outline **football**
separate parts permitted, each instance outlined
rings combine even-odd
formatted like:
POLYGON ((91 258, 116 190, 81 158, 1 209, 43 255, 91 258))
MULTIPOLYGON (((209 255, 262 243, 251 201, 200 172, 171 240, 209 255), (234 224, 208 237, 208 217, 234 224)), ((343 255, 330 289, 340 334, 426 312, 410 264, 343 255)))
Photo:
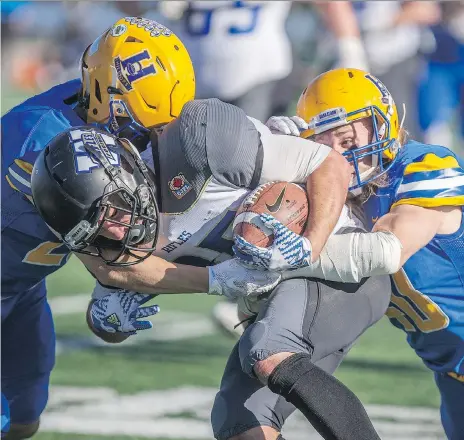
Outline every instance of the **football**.
POLYGON ((287 182, 272 182, 261 185, 249 194, 243 201, 236 215, 233 226, 233 234, 240 236, 252 244, 261 247, 267 247, 271 245, 273 241, 273 231, 264 225, 259 216, 261 214, 266 213, 271 215, 298 235, 301 235, 305 229, 308 216, 309 204, 305 189, 299 185, 287 182))
POLYGON ((88 306, 86 314, 86 321, 89 328, 93 333, 105 342, 114 344, 124 342, 130 335, 118 332, 114 333, 111 333, 97 330, 93 325, 90 315, 90 311, 92 303, 92 300, 88 306))

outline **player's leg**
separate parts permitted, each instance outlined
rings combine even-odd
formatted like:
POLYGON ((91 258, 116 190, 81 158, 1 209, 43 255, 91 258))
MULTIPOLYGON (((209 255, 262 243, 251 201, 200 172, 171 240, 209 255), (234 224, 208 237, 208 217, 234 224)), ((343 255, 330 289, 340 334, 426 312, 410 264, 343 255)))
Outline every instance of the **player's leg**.
POLYGON ((55 361, 55 336, 51 312, 46 299, 45 282, 21 295, 8 296, 3 291, 2 306, 1 367, 1 379, 2 391, 8 401, 10 408, 11 425, 10 430, 6 438, 10 440, 17 440, 31 437, 38 429, 40 416, 46 405, 48 398, 49 377, 55 361))
POLYGON ((464 431, 464 375, 452 375, 445 373, 435 373, 435 380, 439 389, 441 397, 441 407, 440 407, 442 423, 446 434, 449 440, 462 440, 464 431))
MULTIPOLYGON (((228 360, 217 396, 214 403, 211 418, 215 438, 219 440, 284 440, 279 436, 285 419, 296 409, 282 397, 272 392, 255 378, 248 375, 242 369, 238 352, 238 344, 236 344, 228 360)), ((317 365, 329 373, 333 373, 340 363, 345 353, 341 351, 320 360, 317 365)))
POLYGON ((337 380, 318 367, 315 362, 350 345, 370 326, 381 318, 385 312, 390 298, 390 283, 387 276, 367 280, 362 286, 356 285, 315 282, 301 279, 290 280, 280 284, 273 292, 266 306, 260 313, 257 320, 245 332, 240 341, 240 353, 242 368, 252 376, 256 374, 263 383, 267 382, 270 389, 284 397, 301 411, 324 438, 337 439, 353 438, 362 439, 372 439, 378 437, 361 403, 353 393, 337 380))

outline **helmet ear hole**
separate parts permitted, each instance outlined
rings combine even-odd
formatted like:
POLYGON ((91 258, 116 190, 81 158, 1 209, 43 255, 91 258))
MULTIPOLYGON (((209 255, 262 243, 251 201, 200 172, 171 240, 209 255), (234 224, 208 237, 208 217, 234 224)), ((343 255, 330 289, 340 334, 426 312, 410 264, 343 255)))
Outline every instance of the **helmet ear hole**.
POLYGON ((125 41, 127 43, 143 43, 143 41, 133 36, 128 36, 125 41))
POLYGON ((101 104, 102 102, 101 93, 99 84, 98 80, 95 79, 95 95, 97 99, 101 104))

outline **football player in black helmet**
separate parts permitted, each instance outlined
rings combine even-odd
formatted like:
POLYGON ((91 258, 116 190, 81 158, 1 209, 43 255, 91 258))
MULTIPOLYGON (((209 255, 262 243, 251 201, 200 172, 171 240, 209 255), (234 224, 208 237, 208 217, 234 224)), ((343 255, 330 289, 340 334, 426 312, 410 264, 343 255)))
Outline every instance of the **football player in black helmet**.
POLYGON ((105 131, 89 127, 75 127, 58 134, 40 154, 35 163, 31 183, 34 204, 42 217, 48 225, 73 252, 82 253, 100 257, 109 265, 121 266, 139 263, 154 252, 158 233, 158 221, 159 215, 153 173, 148 169, 137 151, 129 141, 112 136, 105 131))

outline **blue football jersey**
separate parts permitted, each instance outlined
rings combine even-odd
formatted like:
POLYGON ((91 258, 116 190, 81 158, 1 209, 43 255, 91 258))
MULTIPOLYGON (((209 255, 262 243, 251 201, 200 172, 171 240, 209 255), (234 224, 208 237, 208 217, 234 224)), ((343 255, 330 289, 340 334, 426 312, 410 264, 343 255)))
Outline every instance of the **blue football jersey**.
POLYGON ((37 284, 64 264, 70 255, 68 250, 50 230, 35 209, 32 201, 30 179, 35 159, 43 148, 60 132, 72 126, 85 125, 73 110, 72 105, 64 103, 79 91, 81 84, 80 80, 72 80, 33 97, 20 104, 3 116, 1 120, 2 129, 2 207, 1 218, 2 238, 1 242, 2 250, 2 295, 10 295, 26 291, 37 284))
MULTIPOLYGON (((389 172, 389 188, 381 188, 365 203, 365 211, 372 225, 380 217, 389 212, 391 208, 403 204, 415 205, 427 208, 443 206, 462 206, 462 222, 458 231, 448 235, 436 235, 429 243, 410 258, 399 272, 392 276, 392 298, 387 314, 393 324, 407 332, 407 340, 430 369, 437 371, 464 375, 464 161, 444 147, 427 145, 412 141, 406 144, 400 151, 396 162, 389 172)), ((421 227, 420 218, 417 218, 417 228, 421 227)))

